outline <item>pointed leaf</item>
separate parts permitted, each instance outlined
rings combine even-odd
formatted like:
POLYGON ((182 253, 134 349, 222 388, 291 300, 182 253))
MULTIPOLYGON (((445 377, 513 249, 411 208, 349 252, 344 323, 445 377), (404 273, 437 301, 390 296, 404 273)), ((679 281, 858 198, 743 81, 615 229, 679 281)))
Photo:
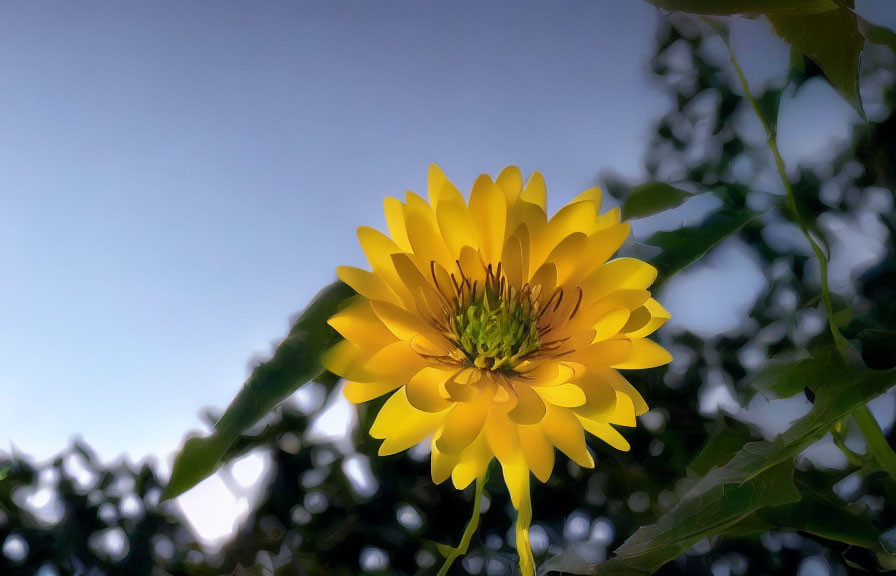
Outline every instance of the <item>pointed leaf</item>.
POLYGON ((627 196, 622 207, 622 219, 627 220, 641 218, 655 214, 665 210, 679 206, 693 195, 689 192, 676 188, 668 184, 659 182, 648 182, 632 189, 627 196))
POLYGON ((328 318, 334 314, 345 300, 355 294, 350 288, 341 282, 335 282, 319 292, 294 324, 286 338, 278 345, 271 359, 257 366, 215 426, 214 432, 210 436, 189 438, 175 458, 170 481, 163 496, 167 499, 175 497, 191 488, 214 472, 221 464, 221 458, 229 446, 246 430, 301 386, 324 372, 320 359, 323 352, 339 340, 339 336, 327 323, 328 318))
POLYGON ((653 260, 652 264, 660 270, 662 276, 658 283, 693 263, 730 235, 734 234, 747 224, 758 217, 761 213, 748 210, 735 210, 727 208, 722 208, 708 215, 699 225, 684 227, 671 231, 660 231, 647 238, 644 243, 662 248, 663 252, 653 260))
POLYGON ((800 497, 792 481, 793 460, 804 448, 824 435, 832 425, 869 400, 883 393, 896 383, 896 370, 881 371, 863 370, 830 363, 832 376, 819 390, 813 410, 775 440, 748 443, 724 465, 710 470, 664 515, 654 524, 641 528, 616 550, 616 556, 596 569, 596 574, 649 574, 677 557, 702 538, 724 532, 763 508, 794 502, 800 497))
POLYGON ((864 46, 864 37, 859 33, 856 15, 845 7, 836 7, 835 9, 813 14, 767 14, 776 34, 813 61, 820 67, 833 87, 864 117, 859 88, 859 69, 861 52, 864 46))

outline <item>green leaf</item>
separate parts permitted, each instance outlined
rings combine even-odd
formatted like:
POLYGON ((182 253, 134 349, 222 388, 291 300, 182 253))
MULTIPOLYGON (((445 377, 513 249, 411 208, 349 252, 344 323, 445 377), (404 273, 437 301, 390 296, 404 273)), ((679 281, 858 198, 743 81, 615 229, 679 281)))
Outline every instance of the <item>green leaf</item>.
POLYGON ((889 28, 871 23, 860 16, 856 15, 860 32, 867 41, 880 45, 888 47, 892 52, 896 53, 896 32, 889 28))
POLYGON ((210 475, 220 466, 222 457, 233 442, 246 430, 301 386, 324 373, 320 358, 323 353, 340 339, 338 335, 326 322, 354 292, 347 285, 336 281, 319 292, 294 324, 286 338, 278 345, 271 359, 257 366, 215 426, 214 432, 210 436, 189 438, 174 461, 171 478, 164 495, 165 499, 173 498, 188 490, 210 475))
POLYGON ((896 370, 882 371, 861 370, 840 365, 826 385, 820 388, 812 411, 773 441, 752 442, 745 445, 725 465, 710 470, 664 515, 654 524, 641 528, 616 550, 616 556, 595 569, 597 574, 648 574, 677 557, 702 538, 725 532, 754 513, 764 508, 795 502, 800 496, 792 481, 793 460, 804 448, 824 435, 832 425, 869 400, 883 393, 896 382, 896 370))
POLYGON ((665 210, 679 206, 693 195, 689 192, 676 188, 666 183, 654 182, 649 182, 633 188, 626 197, 622 207, 622 218, 626 220, 641 218, 655 214, 665 210))
POLYGON ((662 253, 652 260, 652 264, 658 267, 662 275, 662 281, 693 263, 726 238, 738 231, 751 221, 758 217, 761 213, 748 210, 738 210, 725 207, 708 215, 699 225, 684 227, 671 231, 660 231, 647 238, 644 243, 662 248, 662 253))
POLYGON ((538 568, 537 575, 542 576, 553 573, 572 574, 589 574, 597 565, 588 561, 585 556, 592 556, 595 554, 583 554, 582 548, 589 549, 602 548, 602 546, 593 542, 587 541, 571 545, 566 549, 542 563, 538 568))
POLYGON ((728 461, 748 442, 754 438, 749 426, 744 423, 730 420, 722 416, 718 418, 713 430, 703 447, 687 467, 698 475, 705 475, 711 468, 722 465, 728 461))
POLYGON ((694 14, 725 16, 735 14, 749 14, 753 15, 768 14, 809 14, 827 11, 839 8, 836 0, 648 0, 651 4, 667 10, 686 12, 694 14))
POLYGON ((868 566, 854 564, 858 558, 853 554, 853 560, 843 558, 847 563, 851 563, 863 571, 875 573, 888 572, 896 566, 892 553, 887 551, 885 543, 886 533, 882 534, 870 519, 867 507, 844 507, 830 491, 825 497, 819 497, 815 493, 802 491, 802 500, 792 504, 765 508, 726 531, 725 538, 754 536, 772 530, 803 533, 826 541, 839 542, 850 548, 864 548, 873 554, 861 557, 868 566))
POLYGON ((655 524, 643 527, 617 549, 615 557, 598 566, 594 573, 602 575, 639 575, 651 573, 667 562, 678 557, 701 539, 721 533, 765 507, 790 503, 799 500, 800 494, 793 482, 793 469, 789 462, 779 462, 774 465, 764 466, 754 474, 732 473, 724 468, 713 470, 677 504, 655 524))
POLYGON ((763 369, 749 379, 749 387, 771 393, 777 398, 788 398, 800 393, 809 388, 816 394, 823 392, 831 386, 835 386, 842 382, 843 375, 848 369, 836 360, 837 352, 833 346, 827 346, 813 350, 812 356, 800 359, 789 359, 785 361, 772 361, 763 369))
POLYGON ((845 7, 836 7, 827 11, 809 14, 766 14, 776 34, 818 65, 834 88, 865 118, 859 88, 859 69, 861 52, 864 46, 864 37, 859 33, 856 15, 845 7))
POLYGON ((791 531, 800 531, 827 539, 872 550, 879 550, 879 532, 866 516, 850 512, 841 506, 833 506, 819 499, 804 494, 801 501, 785 506, 768 508, 758 511, 757 516, 769 525, 767 529, 777 529, 791 531))

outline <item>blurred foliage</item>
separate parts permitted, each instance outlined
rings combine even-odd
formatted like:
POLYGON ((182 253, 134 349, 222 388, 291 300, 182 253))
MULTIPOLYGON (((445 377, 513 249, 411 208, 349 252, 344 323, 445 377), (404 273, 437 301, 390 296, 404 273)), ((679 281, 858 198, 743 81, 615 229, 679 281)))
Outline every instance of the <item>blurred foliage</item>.
MULTIPOLYGON (((793 210, 786 208, 765 139, 750 136, 755 117, 742 96, 717 32, 699 20, 672 15, 660 22, 651 69, 673 105, 658 121, 644 161, 650 182, 637 184, 606 174, 603 188, 622 203, 629 217, 647 217, 689 202, 708 201, 707 213, 678 229, 658 231, 627 250, 654 255, 666 281, 689 266, 700 267, 704 256, 721 243, 735 243, 750 253, 767 282, 741 327, 712 337, 668 328, 659 334, 676 359, 668 368, 626 374, 654 408, 628 434, 632 452, 619 453, 593 440, 596 470, 582 470, 558 452, 555 472, 546 485, 533 484, 533 547, 542 572, 625 574, 794 574, 810 559, 827 565, 830 574, 894 569, 892 528, 896 523, 896 482, 863 448, 850 412, 893 386, 896 337, 896 217, 893 194, 896 184, 896 56, 890 49, 867 44, 861 81, 867 102, 875 101, 867 123, 856 123, 850 141, 832 145, 823 161, 788 168, 797 207, 818 242, 830 253, 851 250, 836 230, 860 228, 880 236, 882 253, 873 266, 837 280, 834 297, 837 324, 865 365, 846 364, 836 353, 820 299, 819 269, 805 238, 798 234, 793 210), (805 397, 812 409, 779 437, 766 437, 740 409, 705 408, 699 400, 715 390, 730 390, 743 407, 763 397, 805 397), (802 452, 821 438, 844 455, 841 467, 817 467, 802 452)), ((271 361, 258 367, 210 438, 188 440, 167 489, 150 464, 104 466, 80 443, 50 462, 38 466, 20 455, 0 460, 0 574, 304 575, 433 574, 440 561, 436 543, 456 544, 472 508, 472 487, 463 493, 430 480, 428 455, 417 450, 382 458, 367 431, 382 401, 359 407, 349 442, 314 439, 310 424, 326 407, 322 400, 339 389, 308 354, 325 348, 333 337, 320 327, 345 290, 336 283, 302 316, 271 361), (161 499, 184 491, 222 464, 249 453, 264 454, 268 463, 260 498, 230 542, 217 552, 203 549, 172 504, 161 499), (303 412, 289 401, 245 429, 303 382, 317 378, 309 385, 321 402, 303 412)), ((468 555, 451 573, 509 574, 515 565, 511 506, 499 474, 490 475, 481 523, 468 555)), ((823 68, 796 48, 789 77, 764 85, 754 96, 772 124, 782 96, 822 79, 823 68)), ((229 463, 219 473, 227 480, 229 463)))

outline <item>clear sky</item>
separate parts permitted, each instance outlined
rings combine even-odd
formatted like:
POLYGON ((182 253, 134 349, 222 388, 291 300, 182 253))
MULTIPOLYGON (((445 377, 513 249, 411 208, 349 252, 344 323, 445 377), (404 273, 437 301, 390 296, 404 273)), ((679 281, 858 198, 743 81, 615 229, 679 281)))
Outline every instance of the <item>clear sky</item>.
MULTIPOLYGON (((465 190, 480 171, 495 174, 508 163, 545 173, 553 209, 590 185, 604 168, 637 178, 652 121, 669 105, 647 70, 658 12, 645 2, 580 1, 560 2, 148 2, 22 2, 5 4, 0 24, 0 440, 42 459, 59 451, 78 433, 105 458, 154 454, 166 461, 205 406, 224 407, 242 383, 254 357, 264 357, 316 290, 333 279, 336 264, 363 264, 354 229, 363 223, 382 227, 381 198, 424 187, 428 163, 437 162, 465 190)), ((784 70, 788 48, 768 34, 763 23, 740 21, 735 33, 747 71, 759 81, 784 70)), ((832 94, 822 94, 834 112, 814 126, 823 138, 843 133, 854 119, 832 94)))

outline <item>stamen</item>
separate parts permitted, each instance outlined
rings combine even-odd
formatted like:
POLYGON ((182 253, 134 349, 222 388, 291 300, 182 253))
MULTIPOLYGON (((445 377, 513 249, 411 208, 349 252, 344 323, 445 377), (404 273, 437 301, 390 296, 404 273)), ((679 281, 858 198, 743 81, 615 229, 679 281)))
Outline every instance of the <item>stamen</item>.
POLYGON ((583 292, 581 287, 578 286, 576 287, 578 295, 576 304, 569 317, 569 320, 572 320, 574 318, 578 311, 583 299, 583 292))
POLYGON ((553 311, 556 312, 560 305, 563 299, 564 292, 561 288, 557 289, 559 290, 560 294, 555 305, 554 306, 553 311))

